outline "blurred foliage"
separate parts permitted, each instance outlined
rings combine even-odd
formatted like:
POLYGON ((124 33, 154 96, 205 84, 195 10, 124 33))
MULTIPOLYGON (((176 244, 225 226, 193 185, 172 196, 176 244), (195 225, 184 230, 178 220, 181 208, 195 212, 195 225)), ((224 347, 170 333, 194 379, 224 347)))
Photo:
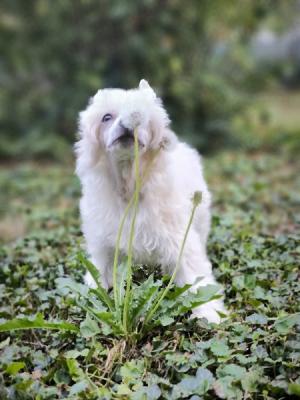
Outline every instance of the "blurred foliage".
POLYGON ((77 112, 85 106, 89 97, 102 87, 135 87, 142 76, 148 79, 161 95, 174 122, 175 131, 184 135, 201 148, 213 148, 228 141, 231 117, 237 113, 243 104, 243 89, 246 78, 254 67, 245 51, 245 41, 255 30, 260 22, 273 15, 284 15, 283 11, 290 8, 293 2, 262 0, 244 0, 242 8, 230 1, 193 0, 187 4, 179 0, 114 0, 62 0, 54 2, 47 0, 2 0, 0 7, 0 81, 2 88, 0 95, 0 122, 1 136, 7 140, 1 141, 0 156, 27 158, 34 156, 53 156, 63 159, 68 151, 64 142, 75 140, 77 112))

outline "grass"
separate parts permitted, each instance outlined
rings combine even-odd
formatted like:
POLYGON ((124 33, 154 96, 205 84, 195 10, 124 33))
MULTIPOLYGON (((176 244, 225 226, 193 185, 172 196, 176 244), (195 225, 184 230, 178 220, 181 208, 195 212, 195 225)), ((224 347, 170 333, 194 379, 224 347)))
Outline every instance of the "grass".
MULTIPOLYGON (((78 263, 77 254, 82 244, 77 207, 80 188, 70 167, 55 165, 45 165, 41 167, 31 164, 2 167, 0 171, 2 215, 6 217, 2 232, 0 280, 0 316, 3 321, 18 316, 35 320, 37 312, 53 323, 63 320, 78 326, 82 333, 38 330, 31 330, 0 334, 0 399, 104 398, 121 399, 180 399, 184 398, 277 399, 299 395, 300 386, 299 347, 299 268, 300 254, 298 225, 300 221, 300 194, 299 161, 286 154, 245 154, 226 152, 206 161, 207 177, 214 195, 214 212, 212 232, 209 242, 209 252, 218 280, 225 286, 226 302, 232 317, 219 326, 209 325, 203 320, 190 320, 187 315, 179 316, 165 327, 155 326, 136 344, 130 346, 107 330, 94 325, 74 301, 75 297, 67 289, 57 288, 57 279, 71 278, 81 284, 84 267, 78 263), (18 239, 19 230, 10 225, 10 221, 22 221, 22 238, 18 239)), ((154 283, 161 279, 155 271, 137 266, 134 271, 133 285, 139 285, 154 272, 154 283)))

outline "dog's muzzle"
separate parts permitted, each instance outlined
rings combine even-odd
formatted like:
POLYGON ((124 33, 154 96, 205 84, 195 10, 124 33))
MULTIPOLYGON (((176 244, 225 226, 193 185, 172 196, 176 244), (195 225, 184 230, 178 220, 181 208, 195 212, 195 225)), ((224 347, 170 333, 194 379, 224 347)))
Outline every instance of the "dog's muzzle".
POLYGON ((134 142, 134 131, 125 127, 121 125, 121 130, 120 134, 116 137, 112 143, 112 145, 114 145, 118 143, 123 146, 126 147, 131 146, 134 142))

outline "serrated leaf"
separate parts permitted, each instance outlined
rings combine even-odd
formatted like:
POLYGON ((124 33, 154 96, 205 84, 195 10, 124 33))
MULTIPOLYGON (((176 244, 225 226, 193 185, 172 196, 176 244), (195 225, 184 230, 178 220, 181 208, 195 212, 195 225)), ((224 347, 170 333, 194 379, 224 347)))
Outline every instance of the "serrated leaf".
POLYGON ((92 292, 97 295, 100 300, 111 310, 113 309, 113 303, 112 299, 108 294, 106 290, 103 287, 101 283, 101 278, 99 270, 86 258, 80 253, 79 252, 78 257, 79 261, 85 266, 90 273, 94 280, 97 286, 97 289, 91 289, 92 292))
POLYGON ((169 300, 174 300, 180 296, 188 290, 194 285, 190 284, 186 284, 185 286, 179 287, 175 286, 172 290, 170 290, 166 296, 166 299, 169 300))
POLYGON ((134 287, 130 313, 130 322, 131 326, 137 325, 141 317, 146 315, 151 306, 157 297, 161 285, 161 281, 154 281, 153 276, 154 275, 150 275, 143 283, 139 285, 134 287))
POLYGON ((105 325, 106 329, 107 327, 105 334, 109 334, 111 332, 115 332, 113 333, 117 335, 123 333, 123 329, 118 318, 117 317, 116 312, 105 311, 101 312, 98 311, 83 302, 77 302, 78 306, 80 307, 88 313, 89 313, 99 322, 105 325))
POLYGON ((101 281, 100 271, 96 268, 92 262, 85 257, 82 253, 78 253, 77 257, 78 259, 85 267, 90 273, 93 279, 97 286, 97 287, 102 285, 100 283, 101 281))
POLYGON ((0 332, 28 329, 45 329, 64 330, 78 332, 79 330, 77 326, 71 323, 65 322, 50 322, 45 320, 41 314, 38 314, 34 319, 26 318, 22 318, 18 319, 18 318, 8 321, 4 323, 0 324, 0 332))
POLYGON ((77 282, 74 280, 70 278, 57 278, 55 281, 57 285, 57 288, 61 290, 67 289, 69 293, 70 292, 72 293, 74 292, 79 295, 86 297, 88 296, 89 288, 88 286, 77 282))
POLYGON ((78 256, 79 259, 87 269, 96 281, 97 285, 97 289, 91 289, 86 285, 76 282, 70 278, 57 278, 56 283, 59 289, 64 289, 66 288, 76 293, 84 298, 88 297, 90 291, 93 293, 111 310, 113 309, 113 302, 111 298, 108 294, 106 290, 101 286, 100 280, 100 276, 99 272, 95 266, 88 260, 81 255, 78 256))
POLYGON ((164 299, 162 302, 158 312, 164 315, 167 309, 169 317, 174 317, 185 313, 191 311, 195 308, 212 300, 219 298, 220 286, 218 285, 205 285, 207 286, 199 287, 196 291, 186 290, 179 296, 173 300, 164 299))

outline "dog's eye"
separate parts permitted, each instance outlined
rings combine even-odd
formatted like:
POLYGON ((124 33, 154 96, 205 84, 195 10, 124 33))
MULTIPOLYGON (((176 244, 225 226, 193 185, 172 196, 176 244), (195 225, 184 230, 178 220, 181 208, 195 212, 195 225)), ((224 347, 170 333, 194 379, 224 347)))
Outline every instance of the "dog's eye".
POLYGON ((112 119, 112 115, 110 114, 105 114, 102 119, 102 122, 106 122, 112 119))

